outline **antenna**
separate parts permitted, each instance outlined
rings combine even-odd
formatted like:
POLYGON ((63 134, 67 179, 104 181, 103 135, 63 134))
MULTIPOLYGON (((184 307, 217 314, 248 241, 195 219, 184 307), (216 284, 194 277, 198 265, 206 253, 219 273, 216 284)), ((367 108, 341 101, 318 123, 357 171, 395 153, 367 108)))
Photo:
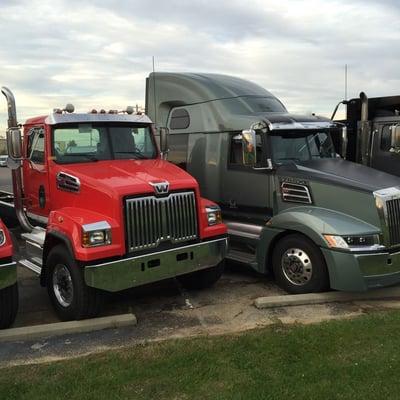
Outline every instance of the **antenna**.
POLYGON ((347 87, 348 83, 347 80, 348 70, 348 66, 349 65, 345 64, 345 83, 344 81, 345 85, 345 92, 344 99, 347 100, 347 87))
POLYGON ((154 107, 154 122, 157 128, 157 113, 156 90, 156 86, 155 67, 155 58, 156 57, 152 56, 152 60, 153 76, 153 89, 154 107))

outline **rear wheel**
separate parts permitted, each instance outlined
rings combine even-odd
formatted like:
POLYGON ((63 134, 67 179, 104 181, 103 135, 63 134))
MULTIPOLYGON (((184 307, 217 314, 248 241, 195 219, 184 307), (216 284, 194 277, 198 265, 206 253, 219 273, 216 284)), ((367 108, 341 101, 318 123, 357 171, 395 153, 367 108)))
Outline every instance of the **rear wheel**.
POLYGON ((301 235, 297 234, 293 234, 285 237, 279 241, 274 250, 272 262, 274 275, 279 286, 290 293, 297 294, 326 291, 329 287, 329 275, 324 258, 320 250, 312 241, 301 235))
POLYGON ((6 288, 0 289, 0 329, 4 329, 11 326, 15 320, 17 314, 19 297, 18 299, 18 286, 16 282, 15 284, 6 288))
POLYGON ((182 284, 182 286, 188 289, 202 289, 210 287, 216 283, 220 278, 224 270, 225 266, 225 261, 222 261, 214 267, 201 270, 188 274, 179 276, 177 277, 178 281, 182 284))
POLYGON ((78 320, 96 317, 100 310, 102 303, 102 294, 96 289, 89 287, 85 284, 82 269, 76 262, 64 246, 58 245, 51 250, 48 256, 46 264, 48 269, 47 274, 47 287, 50 299, 59 318, 64 321, 73 320, 78 320))

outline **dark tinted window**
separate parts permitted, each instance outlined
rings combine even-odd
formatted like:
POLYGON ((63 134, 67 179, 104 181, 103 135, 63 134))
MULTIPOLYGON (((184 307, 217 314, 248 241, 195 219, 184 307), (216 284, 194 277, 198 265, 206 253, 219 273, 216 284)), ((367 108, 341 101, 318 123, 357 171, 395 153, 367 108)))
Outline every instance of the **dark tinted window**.
POLYGON ((184 169, 186 169, 187 160, 188 142, 188 134, 170 134, 169 137, 169 141, 170 151, 168 155, 168 161, 169 161, 179 166, 184 169))
POLYGON ((390 125, 386 125, 382 127, 381 138, 381 150, 385 151, 389 151, 391 148, 391 134, 390 125))
POLYGON ((177 109, 172 112, 170 123, 170 129, 185 129, 189 127, 190 123, 190 118, 189 114, 186 109, 177 109))

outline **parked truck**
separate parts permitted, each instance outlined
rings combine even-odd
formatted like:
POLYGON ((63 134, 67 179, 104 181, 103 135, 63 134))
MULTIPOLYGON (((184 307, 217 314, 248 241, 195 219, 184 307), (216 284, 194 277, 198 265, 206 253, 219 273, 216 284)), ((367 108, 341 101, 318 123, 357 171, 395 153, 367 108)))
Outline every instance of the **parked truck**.
POLYGON ((340 127, 327 118, 290 114, 280 100, 263 88, 253 83, 229 76, 209 74, 153 73, 148 77, 146 87, 146 112, 159 126, 169 129, 169 160, 196 177, 204 194, 220 205, 230 238, 228 258, 249 265, 261 273, 272 273, 280 286, 292 293, 316 292, 330 288, 349 291, 360 291, 400 283, 400 178, 341 159, 336 152, 331 137, 340 127))
POLYGON ((17 274, 16 264, 13 260, 13 244, 8 229, 0 219, 0 329, 7 328, 13 324, 18 310, 18 297, 17 274))
POLYGON ((104 291, 115 292, 168 278, 176 277, 185 286, 199 288, 210 286, 221 277, 227 244, 226 227, 221 221, 220 209, 216 204, 201 197, 197 182, 187 173, 164 160, 155 143, 154 126, 146 115, 133 113, 133 108, 127 108, 125 112, 94 110, 88 113, 74 113, 74 107, 69 105, 64 109, 56 109, 49 115, 28 119, 23 126, 23 138, 17 120, 14 96, 10 90, 3 87, 2 92, 7 100, 9 114, 7 137, 9 155, 8 166, 12 169, 13 193, 1 193, 0 202, 3 212, 9 216, 14 212, 22 232, 20 239, 21 249, 26 248, 18 263, 40 275, 40 283, 47 288, 52 303, 60 319, 65 320, 89 318, 97 315, 100 309, 104 291))
POLYGON ((400 176, 400 96, 377 97, 368 99, 367 95, 361 91, 359 98, 355 98, 350 100, 344 100, 338 103, 332 115, 332 120, 334 119, 339 106, 343 103, 346 107, 346 119, 337 121, 342 124, 342 136, 338 135, 334 136, 335 145, 339 153, 346 159, 363 164, 394 175, 400 176))

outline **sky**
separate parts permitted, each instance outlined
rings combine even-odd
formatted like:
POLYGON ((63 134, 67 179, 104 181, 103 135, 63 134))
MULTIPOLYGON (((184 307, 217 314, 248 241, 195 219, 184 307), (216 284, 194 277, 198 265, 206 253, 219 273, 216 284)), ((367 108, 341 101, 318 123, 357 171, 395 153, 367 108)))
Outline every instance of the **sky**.
MULTIPOLYGON (((251 80, 264 87, 280 98, 290 112, 319 114, 329 116, 337 102, 344 98, 344 65, 348 64, 348 98, 357 97, 361 90, 371 96, 400 94, 400 58, 399 54, 400 32, 400 2, 396 0, 308 0, 247 0, 171 0, 165 1, 91 0, 0 0, 0 84, 9 87, 15 94, 20 123, 28 117, 49 113, 53 109, 73 102, 77 111, 85 112, 93 108, 122 109, 129 105, 144 105, 145 78, 151 72, 153 55, 156 71, 203 72, 228 74, 251 80)), ((0 127, 3 132, 6 124, 6 103, 0 99, 0 127)))

